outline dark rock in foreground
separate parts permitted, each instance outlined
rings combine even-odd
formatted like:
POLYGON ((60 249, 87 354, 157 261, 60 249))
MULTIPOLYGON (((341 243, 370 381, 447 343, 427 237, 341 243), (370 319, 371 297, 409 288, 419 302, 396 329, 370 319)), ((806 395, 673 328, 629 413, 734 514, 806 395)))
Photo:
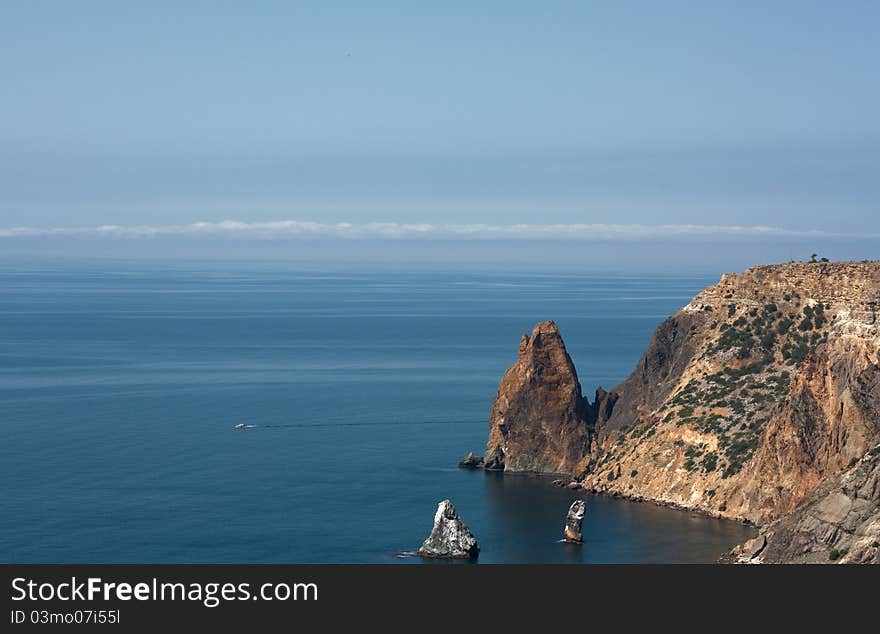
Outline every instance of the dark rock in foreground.
POLYGON ((458 468, 473 469, 479 469, 484 467, 484 460, 482 456, 478 456, 473 452, 469 452, 458 464, 458 468))
POLYGON ((575 500, 572 504, 568 512, 564 528, 564 537, 566 541, 579 543, 583 541, 582 532, 582 524, 586 509, 585 501, 581 500, 575 500))
POLYGON ((418 556, 437 558, 476 558, 480 550, 476 539, 468 527, 459 517, 456 510, 449 499, 440 502, 435 515, 433 527, 430 535, 424 542, 417 552, 418 556))

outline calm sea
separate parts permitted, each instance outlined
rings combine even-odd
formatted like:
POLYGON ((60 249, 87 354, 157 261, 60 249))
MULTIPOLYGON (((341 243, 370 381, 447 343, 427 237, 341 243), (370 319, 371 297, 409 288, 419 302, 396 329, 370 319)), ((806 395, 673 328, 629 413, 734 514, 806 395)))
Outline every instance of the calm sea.
POLYGON ((657 324, 715 278, 703 276, 545 275, 378 271, 325 272, 280 264, 84 262, 53 264, 0 262, 0 562, 418 562, 394 554, 418 547, 429 531, 438 500, 451 498, 482 544, 481 562, 708 562, 752 533, 743 526, 650 505, 600 498, 589 499, 583 547, 557 543, 572 493, 552 487, 548 478, 463 472, 454 466, 468 450, 483 450, 489 406, 502 373, 514 361, 520 336, 539 320, 557 320, 586 392, 615 385, 631 371, 657 324))

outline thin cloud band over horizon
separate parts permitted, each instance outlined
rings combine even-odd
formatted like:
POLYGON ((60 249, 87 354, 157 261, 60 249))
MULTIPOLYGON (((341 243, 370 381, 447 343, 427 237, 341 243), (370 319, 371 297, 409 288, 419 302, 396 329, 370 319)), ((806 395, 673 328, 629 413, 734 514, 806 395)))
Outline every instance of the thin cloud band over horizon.
POLYGON ((677 224, 648 225, 642 224, 446 224, 381 222, 359 223, 325 223, 295 220, 252 222, 227 220, 218 222, 200 222, 176 225, 103 225, 92 227, 18 227, 0 228, 0 238, 65 237, 149 238, 175 236, 281 239, 465 239, 488 240, 502 239, 529 240, 561 239, 570 240, 628 240, 700 237, 783 238, 829 238, 874 239, 880 237, 878 233, 847 234, 814 229, 804 230, 767 226, 677 224))

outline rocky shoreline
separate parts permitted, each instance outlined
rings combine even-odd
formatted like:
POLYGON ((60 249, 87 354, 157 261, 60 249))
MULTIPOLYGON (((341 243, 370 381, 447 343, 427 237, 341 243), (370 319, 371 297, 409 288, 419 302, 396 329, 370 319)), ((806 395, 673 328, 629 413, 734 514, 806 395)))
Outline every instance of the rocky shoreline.
POLYGON ((594 494, 654 504, 762 528, 760 549, 753 543, 741 547, 730 557, 752 563, 763 561, 877 561, 880 544, 880 476, 865 476, 867 484, 844 499, 832 492, 823 500, 815 499, 833 482, 846 478, 880 441, 880 262, 814 262, 753 267, 743 274, 726 274, 658 327, 650 344, 630 377, 609 392, 598 387, 592 403, 583 396, 577 374, 554 321, 541 322, 521 340, 517 360, 502 378, 490 412, 485 459, 471 452, 459 465, 465 468, 564 475, 571 479, 556 484, 594 494), (844 515, 859 527, 838 527, 833 521, 810 515, 811 508, 844 515))
POLYGON ((710 518, 733 522, 747 526, 758 527, 753 521, 744 517, 729 516, 722 513, 696 507, 684 505, 674 500, 668 500, 657 498, 652 498, 637 494, 628 494, 624 492, 603 490, 590 487, 586 488, 582 486, 581 488, 586 492, 593 495, 598 495, 615 499, 623 499, 631 502, 640 503, 649 503, 659 507, 668 508, 679 510, 710 518))
MULTIPOLYGON (((576 480, 557 479, 550 480, 549 486, 574 490, 579 490, 589 495, 625 500, 631 502, 652 504, 659 507, 668 508, 691 513, 704 517, 733 522, 741 525, 759 528, 758 524, 746 517, 736 517, 698 507, 684 505, 674 500, 668 500, 614 490, 585 486, 583 482, 576 480)), ((484 469, 482 465, 482 457, 469 452, 467 456, 458 463, 458 468, 492 471, 491 469, 484 469), (479 460, 479 467, 466 459, 472 455, 479 460)), ((528 471, 510 472, 516 475, 524 475, 541 476, 548 480, 557 476, 566 474, 528 471)))
MULTIPOLYGON (((757 524, 748 518, 744 517, 734 517, 702 508, 684 505, 674 500, 667 500, 613 490, 584 486, 583 482, 575 480, 569 481, 555 479, 550 484, 555 487, 573 490, 582 490, 585 494, 623 500, 636 503, 645 503, 664 508, 669 508, 715 519, 733 522, 741 525, 759 528, 757 524)), ((559 474, 528 472, 534 475, 540 475, 549 478, 559 474)))

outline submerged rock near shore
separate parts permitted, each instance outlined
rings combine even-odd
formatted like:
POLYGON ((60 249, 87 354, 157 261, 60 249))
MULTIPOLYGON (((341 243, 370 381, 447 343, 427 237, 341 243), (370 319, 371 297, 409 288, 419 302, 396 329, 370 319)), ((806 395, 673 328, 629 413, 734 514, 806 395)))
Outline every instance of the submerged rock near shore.
POLYGON ((475 454, 474 452, 469 452, 458 464, 459 468, 468 469, 479 469, 484 467, 484 458, 475 454))
POLYGON ((479 547, 476 539, 468 527, 459 517, 456 510, 449 499, 440 502, 436 511, 431 533, 416 553, 420 556, 434 558, 476 558, 479 553, 479 547))

